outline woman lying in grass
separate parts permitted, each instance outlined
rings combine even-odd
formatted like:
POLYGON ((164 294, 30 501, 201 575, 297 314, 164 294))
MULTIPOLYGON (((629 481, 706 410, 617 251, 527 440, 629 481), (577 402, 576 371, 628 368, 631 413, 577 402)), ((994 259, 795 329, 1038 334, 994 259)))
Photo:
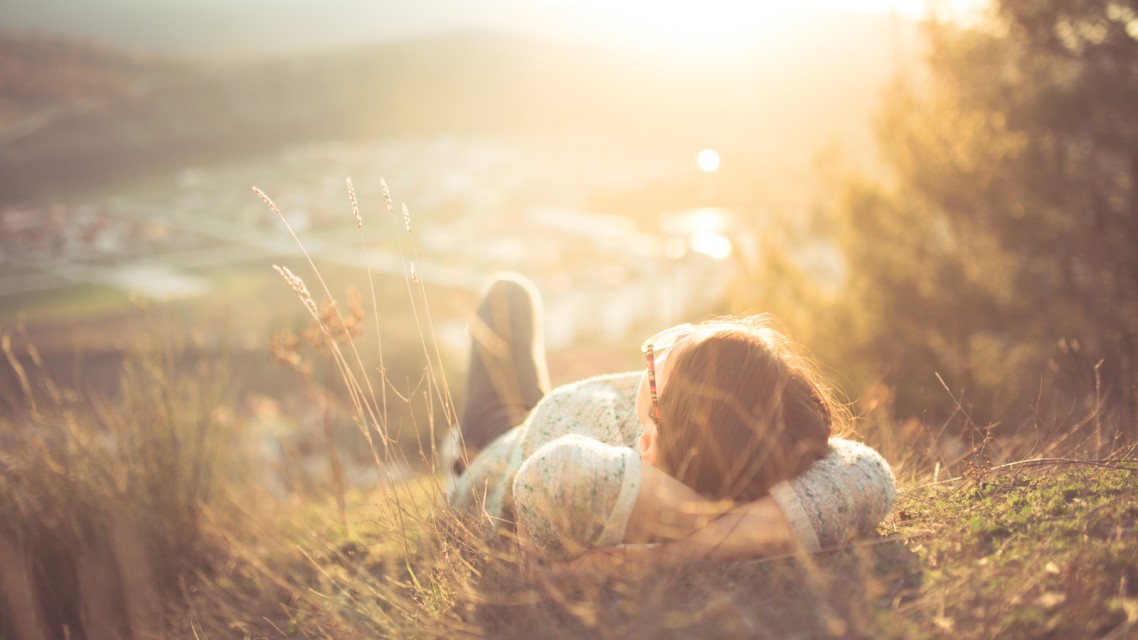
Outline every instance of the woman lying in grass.
POLYGON ((873 531, 892 506, 896 494, 891 470, 879 454, 864 445, 835 437, 846 425, 843 412, 810 364, 766 316, 725 319, 670 328, 644 341, 645 371, 594 377, 548 391, 540 322, 540 300, 531 284, 518 276, 503 276, 488 286, 471 329, 472 347, 466 402, 460 420, 465 456, 452 462, 456 474, 447 498, 459 512, 487 514, 499 527, 513 528, 534 554, 550 560, 569 560, 589 551, 624 545, 621 552, 657 562, 686 562, 703 559, 731 560, 801 550, 812 552, 873 531))

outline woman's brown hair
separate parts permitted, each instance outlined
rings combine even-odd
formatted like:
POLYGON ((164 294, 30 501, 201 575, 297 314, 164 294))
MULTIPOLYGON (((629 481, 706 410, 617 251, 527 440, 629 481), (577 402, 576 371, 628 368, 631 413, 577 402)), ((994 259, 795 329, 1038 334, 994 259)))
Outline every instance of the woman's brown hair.
POLYGON ((838 404, 809 359, 775 325, 770 315, 716 320, 703 325, 676 347, 665 386, 660 393, 659 467, 709 499, 751 501, 763 496, 777 483, 795 477, 827 453, 830 433, 841 430, 845 408, 838 404))

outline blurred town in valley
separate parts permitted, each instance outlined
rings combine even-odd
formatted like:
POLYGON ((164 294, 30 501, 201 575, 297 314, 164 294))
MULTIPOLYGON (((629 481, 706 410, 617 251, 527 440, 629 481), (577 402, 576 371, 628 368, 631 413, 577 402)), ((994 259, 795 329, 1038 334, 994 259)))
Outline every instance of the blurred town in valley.
MULTIPOLYGON (((83 10, 62 4, 54 14, 30 5, 13 10, 28 26, 2 33, 0 109, 0 296, 6 325, 23 318, 48 346, 85 347, 113 349, 113 336, 82 334, 142 298, 241 314, 225 327, 249 343, 303 308, 259 291, 281 287, 269 266, 277 261, 296 266, 302 255, 285 227, 249 189, 254 183, 274 199, 320 267, 360 269, 366 264, 344 184, 351 177, 359 195, 372 267, 381 275, 402 278, 406 260, 396 252, 397 226, 387 226, 380 181, 385 179, 399 208, 405 203, 414 219, 415 267, 429 287, 473 293, 494 270, 515 270, 534 278, 547 296, 551 348, 621 340, 636 330, 720 311, 728 283, 753 268, 760 234, 811 233, 812 213, 824 197, 817 163, 827 151, 872 169, 870 118, 882 85, 912 53, 913 21, 895 13, 866 13, 821 6, 758 12, 729 48, 715 48, 716 30, 657 34, 654 48, 581 37, 590 30, 470 24, 439 24, 433 32, 387 33, 339 46, 331 35, 295 51, 251 37, 220 42, 189 29, 160 42, 153 34, 184 14, 209 15, 185 5, 139 14, 153 23, 128 34, 107 19, 78 35, 74 16, 83 10), (237 313, 253 294, 286 306, 237 313), (668 38, 701 37, 693 46, 668 47, 668 38), (829 33, 828 38, 789 38, 788 33, 829 33)), ((800 258, 825 279, 840 279, 840 261, 823 237, 795 244, 800 258)), ((458 354, 469 295, 435 317, 458 354)), ((108 15, 137 8, 127 2, 105 7, 108 15)), ((263 17, 266 32, 291 14, 263 17)))

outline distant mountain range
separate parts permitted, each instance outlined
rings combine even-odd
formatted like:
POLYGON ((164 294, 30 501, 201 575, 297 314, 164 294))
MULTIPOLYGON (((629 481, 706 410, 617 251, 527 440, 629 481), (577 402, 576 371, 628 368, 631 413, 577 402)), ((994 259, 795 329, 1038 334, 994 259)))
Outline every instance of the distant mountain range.
POLYGON ((0 70, 0 199, 26 198, 67 187, 86 188, 140 173, 243 156, 306 140, 439 132, 483 134, 569 134, 586 132, 644 145, 673 146, 697 144, 752 148, 754 152, 803 156, 836 137, 856 147, 869 145, 868 122, 882 87, 905 57, 897 43, 911 27, 868 15, 819 21, 812 37, 748 59, 665 61, 647 55, 487 30, 457 32, 271 59, 199 59, 140 53, 60 36, 22 33, 0 34, 0 70))
POLYGON ((703 3, 662 2, 656 6, 610 0, 368 0, 84 0, 5 0, 2 15, 5 30, 35 29, 106 42, 119 47, 189 55, 288 54, 466 30, 499 30, 548 39, 595 42, 607 35, 622 37, 624 29, 650 31, 662 22, 687 22, 697 26, 702 19, 726 20, 744 28, 755 38, 768 37, 803 21, 850 22, 856 31, 869 22, 884 22, 890 19, 837 8, 834 0, 708 0, 703 3))
POLYGON ((478 25, 478 15, 501 12, 516 0, 417 0, 410 2, 339 0, 80 0, 4 0, 3 28, 39 30, 101 41, 123 48, 192 55, 287 53, 332 48, 346 44, 410 37, 478 25))

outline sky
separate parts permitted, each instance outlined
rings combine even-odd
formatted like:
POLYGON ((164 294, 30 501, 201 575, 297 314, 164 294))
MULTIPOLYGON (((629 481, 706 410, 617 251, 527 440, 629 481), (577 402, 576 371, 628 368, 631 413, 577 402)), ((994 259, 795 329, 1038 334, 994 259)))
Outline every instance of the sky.
MULTIPOLYGON (((927 0, 376 0, 6 0, 2 23, 9 28, 32 28, 69 33, 150 50, 183 53, 283 53, 410 37, 457 30, 489 28, 619 47, 626 46, 649 51, 716 51, 742 47, 757 39, 801 37, 804 25, 821 10, 835 9, 918 18, 925 14, 927 0)), ((942 0, 939 4, 957 12, 982 4, 981 0, 942 0)))

